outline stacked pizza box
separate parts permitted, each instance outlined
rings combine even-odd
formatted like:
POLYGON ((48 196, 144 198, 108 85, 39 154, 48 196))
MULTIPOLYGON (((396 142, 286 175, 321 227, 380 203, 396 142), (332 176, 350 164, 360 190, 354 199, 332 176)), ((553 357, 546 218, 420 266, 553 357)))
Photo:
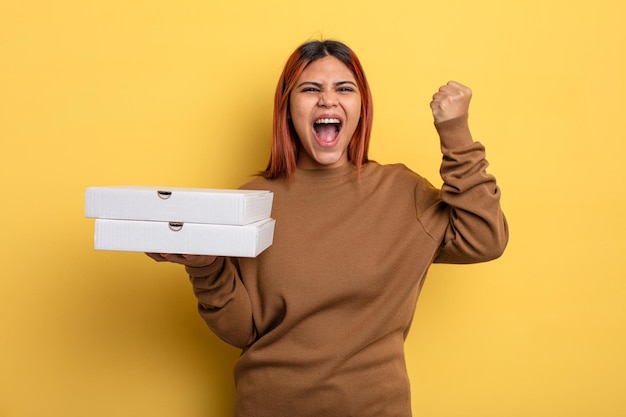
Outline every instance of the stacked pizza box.
POLYGON ((275 221, 271 216, 273 193, 262 190, 236 190, 189 188, 169 188, 138 186, 120 186, 116 187, 89 187, 85 193, 85 215, 89 218, 95 218, 95 249, 140 252, 188 254, 245 257, 255 257, 272 245, 275 221))

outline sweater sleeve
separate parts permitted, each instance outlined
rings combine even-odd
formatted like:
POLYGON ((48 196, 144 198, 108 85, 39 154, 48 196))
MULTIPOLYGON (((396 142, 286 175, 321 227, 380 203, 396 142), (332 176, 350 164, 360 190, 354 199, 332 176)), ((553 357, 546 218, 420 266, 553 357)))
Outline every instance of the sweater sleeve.
POLYGON ((508 242, 508 226, 500 205, 501 193, 494 176, 487 173, 488 162, 485 158, 485 149, 482 144, 473 141, 468 125, 468 120, 466 116, 436 124, 441 141, 441 147, 443 158, 440 171, 443 181, 443 185, 440 191, 440 200, 447 206, 448 222, 441 245, 433 262, 444 263, 471 263, 487 261, 501 256, 508 242))
POLYGON ((255 338, 256 334, 253 324, 251 303, 247 291, 240 278, 238 270, 230 258, 220 257, 213 264, 202 268, 186 267, 193 289, 194 293, 198 300, 198 309, 201 316, 213 332, 224 341, 238 348, 246 348, 255 338))

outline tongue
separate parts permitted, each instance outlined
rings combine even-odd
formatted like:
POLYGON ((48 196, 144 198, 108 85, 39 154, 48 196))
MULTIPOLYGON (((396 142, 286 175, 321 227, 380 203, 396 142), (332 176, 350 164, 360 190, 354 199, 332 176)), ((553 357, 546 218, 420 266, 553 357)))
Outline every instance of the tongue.
POLYGON ((338 132, 337 126, 334 124, 320 124, 315 126, 315 130, 317 138, 322 142, 327 142, 329 143, 336 139, 338 132))

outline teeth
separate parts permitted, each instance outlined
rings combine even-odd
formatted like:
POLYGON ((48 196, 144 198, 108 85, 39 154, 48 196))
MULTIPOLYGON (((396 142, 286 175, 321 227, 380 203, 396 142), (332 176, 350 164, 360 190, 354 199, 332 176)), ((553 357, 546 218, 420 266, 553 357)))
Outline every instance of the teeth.
POLYGON ((340 122, 340 120, 335 118, 324 118, 315 121, 315 124, 339 124, 340 122))

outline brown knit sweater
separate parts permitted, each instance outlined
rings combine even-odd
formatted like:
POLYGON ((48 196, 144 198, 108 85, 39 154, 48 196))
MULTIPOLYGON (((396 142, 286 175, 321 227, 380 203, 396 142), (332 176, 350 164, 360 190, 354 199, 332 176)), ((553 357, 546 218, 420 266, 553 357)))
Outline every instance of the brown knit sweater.
POLYGON ((228 343, 244 349, 235 367, 236 417, 407 417, 411 415, 409 383, 405 366, 403 345, 411 323, 419 293, 429 266, 434 262, 467 263, 491 260, 501 255, 507 243, 508 229, 499 203, 500 192, 493 177, 485 172, 487 166, 483 145, 472 141, 465 117, 437 125, 444 155, 441 170, 444 185, 440 191, 403 165, 382 165, 372 162, 364 165, 358 179, 352 164, 329 170, 296 170, 292 181, 256 178, 242 188, 271 190, 275 194, 272 215, 276 220, 274 244, 256 259, 219 258, 213 265, 203 268, 187 268, 199 305, 199 312, 212 330, 228 343))

